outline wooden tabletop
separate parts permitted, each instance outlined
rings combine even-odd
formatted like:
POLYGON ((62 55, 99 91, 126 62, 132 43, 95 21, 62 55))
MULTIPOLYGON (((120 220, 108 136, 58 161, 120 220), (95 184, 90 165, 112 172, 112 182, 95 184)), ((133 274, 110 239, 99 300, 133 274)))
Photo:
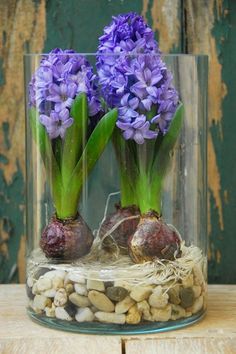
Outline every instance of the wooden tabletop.
POLYGON ((27 315, 25 308, 27 299, 25 293, 24 285, 0 285, 0 354, 11 354, 75 354, 150 354, 159 353, 163 354, 167 353, 196 354, 212 353, 217 354, 236 354, 236 285, 209 285, 208 309, 207 314, 204 319, 198 323, 179 330, 148 335, 116 336, 75 334, 46 328, 31 321, 27 315))

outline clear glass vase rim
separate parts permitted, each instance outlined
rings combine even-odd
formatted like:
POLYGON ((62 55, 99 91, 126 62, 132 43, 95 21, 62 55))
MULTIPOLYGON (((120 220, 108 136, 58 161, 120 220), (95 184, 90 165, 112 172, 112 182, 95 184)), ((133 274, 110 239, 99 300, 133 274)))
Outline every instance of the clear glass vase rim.
MULTIPOLYGON (((110 56, 129 56, 127 55, 134 56, 144 56, 149 55, 156 56, 160 54, 156 53, 128 53, 130 52, 124 53, 98 53, 92 52, 94 53, 79 52, 75 52, 77 53, 54 53, 58 56, 64 55, 75 56, 79 55, 88 56, 105 56, 103 55, 110 56)), ((198 54, 178 53, 171 53, 169 54, 161 53, 162 58, 163 57, 180 57, 199 58, 208 58, 208 54, 198 54)), ((24 57, 34 57, 47 56, 51 54, 49 53, 24 53, 24 57)))

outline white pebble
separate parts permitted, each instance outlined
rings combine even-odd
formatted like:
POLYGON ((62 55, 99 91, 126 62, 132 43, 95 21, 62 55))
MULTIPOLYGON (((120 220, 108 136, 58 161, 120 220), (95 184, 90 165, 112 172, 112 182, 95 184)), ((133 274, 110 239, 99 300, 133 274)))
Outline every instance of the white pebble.
POLYGON ((55 306, 61 307, 66 304, 67 300, 67 294, 65 289, 63 288, 59 289, 56 293, 56 294, 54 298, 54 302, 55 306))
POLYGON ((82 308, 78 309, 77 314, 76 312, 75 318, 77 322, 92 322, 94 319, 94 315, 90 308, 86 307, 84 308, 82 308))
POLYGON ((39 292, 37 286, 37 282, 35 282, 32 288, 32 292, 34 295, 39 294, 39 292))
POLYGON ((40 310, 44 310, 45 307, 50 306, 51 306, 51 300, 46 297, 43 295, 36 295, 34 298, 33 303, 33 307, 36 309, 40 310))
POLYGON ((64 279, 61 277, 57 276, 53 278, 52 281, 52 287, 57 290, 58 289, 62 288, 64 285, 64 279))
POLYGON ((201 290, 202 292, 201 286, 197 285, 195 285, 192 287, 194 294, 195 298, 198 298, 201 294, 201 290))
POLYGON ((203 306, 203 296, 200 296, 200 297, 196 299, 192 307, 192 313, 194 314, 201 310, 203 306))
POLYGON ((44 290, 43 295, 49 298, 54 298, 56 294, 56 290, 54 289, 49 289, 45 291, 44 290))
POLYGON ((105 291, 105 287, 103 282, 102 281, 92 280, 88 279, 87 282, 87 289, 90 290, 95 290, 103 292, 105 291))
POLYGON ((55 307, 53 303, 52 306, 53 307, 45 307, 45 308, 44 310, 47 317, 55 317, 55 307))
POLYGON ((72 320, 71 316, 67 313, 63 307, 56 307, 55 312, 56 319, 57 318, 63 320, 70 321, 72 320))
POLYGON ((68 273, 67 279, 76 283, 78 283, 85 284, 86 282, 84 276, 78 273, 72 271, 68 273))
POLYGON ((28 277, 27 279, 27 283, 28 287, 32 288, 35 282, 35 281, 32 277, 28 277))
POLYGON ((44 291, 52 288, 52 283, 51 279, 42 277, 40 277, 37 282, 37 289, 39 292, 43 292, 44 291))
POLYGON ((198 285, 202 285, 202 284, 204 281, 204 277, 201 269, 199 265, 195 265, 193 268, 193 270, 195 278, 195 284, 198 285))
POLYGON ((135 301, 129 296, 126 297, 126 298, 116 304, 115 308, 115 312, 118 314, 122 314, 128 311, 130 307, 131 308, 135 303, 135 301))
POLYGON ((82 284, 76 283, 75 282, 74 287, 75 291, 77 294, 87 296, 88 292, 86 286, 82 284))
POLYGON ((151 294, 149 298, 149 302, 150 306, 157 308, 163 308, 167 305, 169 297, 167 293, 164 294, 154 293, 152 294, 151 294))
POLYGON ((171 305, 167 305, 166 307, 162 309, 158 309, 153 307, 151 309, 152 317, 153 321, 166 321, 170 320, 171 316, 171 312, 172 310, 171 305))
POLYGON ((193 280, 193 276, 194 275, 190 274, 182 280, 182 284, 184 288, 188 288, 193 286, 194 282, 193 280))
POLYGON ((142 287, 144 286, 138 286, 134 287, 129 296, 137 302, 143 301, 143 300, 147 299, 152 292, 152 287, 150 286, 142 287))
POLYGON ((171 315, 171 319, 174 320, 175 320, 185 317, 186 312, 185 309, 178 305, 172 304, 171 303, 172 310, 171 315))
POLYGON ((95 313, 95 317, 101 322, 109 323, 120 324, 124 324, 126 319, 126 316, 123 314, 109 313, 100 311, 95 313))

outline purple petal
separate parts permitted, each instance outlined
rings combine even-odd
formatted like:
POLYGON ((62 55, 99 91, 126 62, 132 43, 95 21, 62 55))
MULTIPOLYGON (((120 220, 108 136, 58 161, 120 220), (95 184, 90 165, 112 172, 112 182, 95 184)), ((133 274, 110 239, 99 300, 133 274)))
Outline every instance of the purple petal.
POLYGON ((134 135, 134 131, 132 128, 127 130, 123 133, 123 137, 127 140, 132 139, 134 135))
POLYGON ((153 123, 153 124, 158 122, 158 121, 160 118, 160 114, 159 114, 155 116, 151 119, 151 123, 153 123))
POLYGON ((138 107, 139 103, 139 99, 136 97, 135 97, 129 100, 129 106, 134 110, 138 107))
POLYGON ((66 121, 69 117, 69 110, 65 108, 64 109, 60 111, 59 116, 59 117, 62 121, 66 121))
POLYGON ((147 91, 149 95, 157 97, 156 96, 158 95, 158 91, 156 87, 150 86, 146 88, 146 92, 147 91))
POLYGON ((152 102, 151 100, 147 98, 148 99, 143 99, 141 102, 146 110, 149 111, 151 110, 152 102))
POLYGON ((145 68, 144 71, 144 77, 146 82, 149 82, 151 80, 152 74, 151 70, 149 68, 145 68))
POLYGON ((144 138, 149 139, 156 139, 156 138, 158 135, 158 133, 154 131, 150 130, 146 131, 143 133, 144 138))
POLYGON ((77 85, 74 83, 70 83, 67 87, 67 93, 68 97, 74 98, 76 94, 77 89, 77 85))
POLYGON ((144 138, 140 130, 138 130, 134 133, 134 137, 133 137, 136 143, 139 144, 143 144, 144 142, 144 138))

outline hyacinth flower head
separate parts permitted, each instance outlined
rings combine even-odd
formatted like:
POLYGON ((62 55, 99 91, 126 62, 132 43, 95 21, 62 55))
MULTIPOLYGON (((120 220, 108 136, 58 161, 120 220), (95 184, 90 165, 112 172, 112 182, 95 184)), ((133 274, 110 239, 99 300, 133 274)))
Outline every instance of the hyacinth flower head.
POLYGON ((78 213, 78 205, 81 192, 88 175, 104 149, 111 135, 117 119, 117 110, 113 109, 104 115, 101 106, 97 88, 97 75, 93 73, 93 68, 85 57, 71 50, 64 50, 56 48, 47 55, 43 55, 38 67, 33 75, 29 84, 29 93, 28 97, 30 109, 30 123, 33 137, 39 149, 46 171, 47 179, 49 183, 55 210, 55 214, 43 232, 41 240, 41 247, 48 257, 61 258, 73 258, 81 256, 88 252, 93 240, 91 231, 78 213))
MULTIPOLYGON (((163 59, 152 30, 145 22, 143 18, 134 12, 114 17, 110 25, 105 27, 103 36, 101 36, 97 54, 97 70, 103 98, 108 107, 118 107, 118 118, 113 138, 114 145, 120 168, 121 186, 121 207, 126 208, 132 205, 137 206, 141 214, 156 219, 161 217, 161 197, 163 182, 169 166, 171 153, 179 134, 181 126, 183 109, 178 93, 173 85, 173 78, 163 59)), ((133 256, 135 252, 131 252, 133 260, 138 261, 139 257, 133 256)), ((172 234, 172 240, 176 243, 176 239, 172 234)), ((173 256, 173 252, 169 252, 168 257, 173 256)), ((155 234, 154 229, 149 234, 155 234)), ((147 260, 149 256, 141 258, 147 260)))

